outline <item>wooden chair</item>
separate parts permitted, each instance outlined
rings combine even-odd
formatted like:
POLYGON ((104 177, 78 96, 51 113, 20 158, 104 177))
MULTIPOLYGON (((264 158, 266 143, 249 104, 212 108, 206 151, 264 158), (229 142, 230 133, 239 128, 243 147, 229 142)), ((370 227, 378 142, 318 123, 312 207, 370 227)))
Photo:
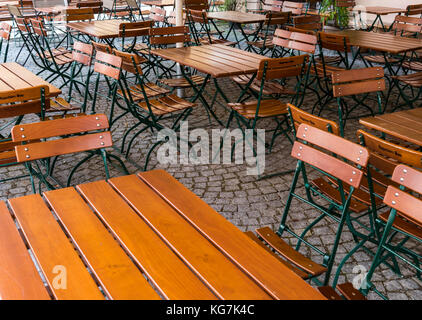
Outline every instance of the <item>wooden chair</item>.
POLYGON ((272 40, 272 34, 276 29, 281 27, 290 23, 291 17, 291 12, 266 12, 266 19, 262 27, 263 31, 261 35, 260 35, 262 39, 253 41, 247 41, 248 49, 250 51, 264 55, 266 52, 274 47, 272 40))
MULTIPOLYGON (((360 106, 364 107, 372 116, 376 113, 381 114, 385 111, 382 105, 382 93, 385 89, 384 69, 380 67, 370 68, 339 71, 332 73, 333 96, 336 98, 338 106, 338 113, 340 128, 340 132, 341 136, 344 136, 344 128, 347 119, 351 118, 350 115, 354 109, 360 106), (370 93, 376 93, 376 103, 377 110, 374 112, 373 108, 366 103, 368 102, 370 93), (344 98, 346 96, 352 98, 355 103, 353 107, 348 106, 344 98)), ((364 117, 360 111, 357 117, 364 117)))
MULTIPOLYGON (((145 17, 149 16, 150 12, 149 10, 144 10, 142 11, 136 0, 125 0, 125 1, 127 5, 127 10, 129 11, 125 11, 126 14, 132 22, 141 21, 139 20, 145 21, 145 17)), ((123 16, 122 13, 121 16, 123 16)))
POLYGON ((200 11, 204 10, 207 11, 210 9, 208 0, 184 0, 184 8, 188 13, 188 10, 193 10, 200 11))
POLYGON ((382 221, 383 231, 377 250, 370 268, 362 285, 361 289, 366 295, 371 289, 383 298, 387 299, 374 285, 372 281, 373 276, 377 267, 387 259, 391 257, 397 258, 414 268, 419 276, 422 270, 420 266, 420 262, 421 256, 411 248, 406 247, 408 240, 411 239, 419 244, 422 240, 422 235, 421 231, 422 221, 420 214, 422 207, 422 201, 420 197, 422 193, 422 173, 419 171, 405 165, 401 164, 396 166, 392 176, 392 180, 396 185, 389 185, 384 198, 384 204, 389 208, 383 215, 382 221), (397 234, 402 237, 397 239, 397 234))
POLYGON ((296 16, 292 17, 293 26, 296 28, 304 30, 321 31, 323 27, 323 25, 321 21, 321 17, 318 15, 300 15, 296 16))
POLYGON ((158 27, 163 27, 166 21, 166 11, 163 9, 159 7, 151 7, 150 10, 149 19, 150 19, 156 23, 154 24, 158 27))
POLYGON ((364 176, 364 169, 368 161, 369 153, 365 148, 328 132, 303 123, 297 128, 296 140, 292 149, 291 156, 298 160, 290 191, 277 234, 268 227, 261 228, 256 230, 259 237, 277 253, 310 275, 313 279, 325 274, 322 284, 326 286, 330 278, 339 242, 344 226, 350 222, 350 200, 355 190, 359 187, 364 176), (331 219, 337 226, 334 242, 330 249, 319 248, 311 244, 306 235, 321 219, 331 219), (311 167, 322 177, 329 177, 337 182, 338 187, 341 197, 335 201, 329 201, 329 205, 323 206, 315 202, 315 197, 325 197, 325 191, 317 186, 308 183, 307 172, 311 167), (316 219, 306 227, 300 235, 294 231, 294 222, 290 220, 290 210, 295 199, 315 209, 317 213, 316 219), (302 243, 322 256, 321 264, 315 262, 298 252, 302 243), (285 232, 298 240, 295 250, 281 238, 285 232), (300 176, 305 183, 305 196, 298 196, 297 189, 300 176))
MULTIPOLYGON (((297 78, 296 91, 291 101, 295 101, 300 94, 301 84, 304 78, 308 55, 295 56, 280 58, 268 58, 261 61, 256 77, 257 80, 261 82, 259 92, 257 98, 246 102, 241 102, 245 94, 253 82, 254 78, 250 80, 235 103, 228 103, 231 112, 225 128, 229 128, 231 121, 235 118, 240 130, 244 133, 246 129, 250 129, 254 131, 257 129, 257 122, 262 119, 274 119, 276 126, 273 130, 271 141, 267 146, 269 151, 271 151, 275 141, 276 137, 282 134, 286 136, 287 139, 292 141, 288 134, 289 130, 287 104, 277 99, 271 98, 265 98, 264 90, 266 82, 277 79, 297 78)), ((259 177, 263 174, 259 172, 259 177)), ((235 146, 236 142, 233 146, 233 151, 235 146)), ((255 148, 253 153, 256 154, 255 148)))
POLYGON ((318 32, 318 36, 319 44, 321 52, 320 57, 317 61, 324 65, 330 65, 341 66, 346 69, 350 69, 354 63, 354 61, 349 62, 349 55, 351 52, 351 48, 350 41, 349 37, 325 32, 318 32), (326 50, 335 51, 337 55, 329 55, 324 54, 324 48, 326 52, 326 50))
POLYGON ((415 15, 420 17, 421 19, 422 17, 422 4, 415 4, 411 5, 408 5, 406 8, 406 16, 415 16, 415 15))
POLYGON ((41 185, 43 184, 49 189, 54 189, 58 185, 64 185, 56 180, 53 175, 55 165, 59 156, 75 153, 88 152, 88 156, 84 158, 76 164, 70 172, 67 181, 66 186, 70 186, 73 175, 80 166, 91 158, 96 155, 100 155, 104 165, 107 180, 110 177, 108 168, 107 159, 114 158, 119 162, 126 174, 128 173, 123 163, 118 157, 106 152, 105 148, 112 147, 112 140, 106 115, 97 114, 77 117, 53 120, 46 122, 42 122, 17 125, 12 128, 12 141, 19 145, 15 146, 16 156, 18 163, 25 163, 31 178, 31 182, 34 193, 36 192, 34 177, 39 178, 39 191, 41 194, 41 185), (41 170, 41 166, 45 166, 47 170, 41 170), (51 163, 49 159, 54 158, 51 163))
MULTIPOLYGON (((145 40, 149 35, 149 30, 154 27, 154 23, 153 19, 148 21, 135 22, 127 23, 121 23, 119 26, 119 36, 121 39, 121 47, 126 51, 130 52, 134 52, 142 56, 146 55, 148 50, 148 44, 145 40), (131 43, 126 43, 128 38, 132 38, 131 43)), ((142 60, 147 60, 145 57, 142 60)))
POLYGON ((19 0, 18 4, 21 15, 27 18, 35 18, 37 15, 36 11, 34 7, 33 2, 32 0, 19 0))
POLYGON ((76 7, 80 9, 87 8, 91 8, 93 9, 93 13, 98 15, 102 13, 102 1, 94 1, 88 0, 90 1, 77 1, 76 3, 76 7))
POLYGON ((1 24, 0 22, 0 55, 3 54, 3 62, 6 62, 8 57, 9 44, 11 35, 12 28, 10 24, 6 22, 2 22, 1 24), (3 50, 3 46, 4 48, 4 53, 3 50))
POLYGON ((301 15, 304 11, 304 4, 303 2, 299 2, 283 1, 282 10, 284 12, 291 12, 292 15, 301 15))
POLYGON ((0 5, 0 21, 12 21, 13 19, 13 18, 10 13, 7 5, 0 5))
MULTIPOLYGON (((149 129, 151 132, 158 131, 170 127, 173 130, 178 130, 181 121, 183 121, 191 114, 192 110, 196 105, 173 94, 168 94, 168 91, 153 84, 144 82, 142 75, 142 70, 136 60, 137 56, 133 54, 115 51, 118 59, 126 61, 126 71, 135 74, 136 78, 136 83, 134 86, 129 84, 123 76, 122 80, 123 86, 121 87, 123 96, 127 104, 127 108, 138 122, 124 134, 124 142, 130 132, 142 126, 132 137, 126 149, 126 157, 130 152, 132 144, 141 133, 149 129), (169 119, 173 123, 169 126, 166 123, 169 119), (129 61, 133 62, 131 68, 129 61)), ((159 139, 148 151, 146 156, 144 169, 146 170, 151 155, 154 149, 165 141, 159 139)), ((122 152, 125 146, 123 142, 122 147, 122 152)))
POLYGON ((112 54, 113 50, 113 48, 109 45, 105 43, 95 42, 96 41, 91 41, 91 43, 93 46, 95 50, 95 51, 100 52, 104 52, 110 54, 112 54))
POLYGON ((199 10, 187 9, 187 17, 190 29, 193 33, 194 39, 197 45, 204 44, 221 44, 231 46, 236 44, 236 42, 233 42, 226 39, 224 37, 220 30, 218 29, 213 20, 209 20, 208 17, 207 11, 203 10, 201 11, 199 10), (213 26, 215 31, 218 35, 218 37, 213 36, 214 31, 211 29, 211 25, 213 26))

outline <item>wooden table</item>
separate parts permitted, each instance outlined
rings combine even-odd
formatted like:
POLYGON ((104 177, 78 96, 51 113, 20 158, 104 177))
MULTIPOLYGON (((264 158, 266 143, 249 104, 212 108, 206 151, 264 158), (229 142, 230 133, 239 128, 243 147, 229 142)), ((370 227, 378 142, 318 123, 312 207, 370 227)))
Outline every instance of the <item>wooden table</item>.
POLYGON ((49 96, 52 97, 58 96, 61 92, 61 90, 51 84, 47 82, 24 67, 14 62, 8 62, 0 64, 0 91, 7 91, 19 89, 23 89, 41 85, 47 85, 49 88, 49 96))
POLYGON ((67 23, 66 26, 71 29, 79 32, 89 36, 89 37, 106 40, 120 37, 119 36, 119 27, 121 23, 130 21, 126 21, 117 19, 112 19, 110 20, 99 20, 87 21, 75 22, 67 23))
POLYGON ((157 170, 148 172, 84 184, 73 187, 44 192, 43 197, 37 194, 8 200, 10 213, 4 202, 0 202, 0 296, 4 299, 46 299, 50 298, 34 265, 35 260, 44 276, 54 298, 63 299, 179 299, 325 299, 322 295, 288 268, 163 170, 157 170), (26 240, 36 259, 31 259, 21 237, 26 240), (16 219, 23 233, 18 232, 10 211, 16 219))
POLYGON ((416 108, 418 109, 413 109, 375 116, 374 117, 362 118, 358 121, 364 126, 381 132, 414 144, 422 147, 422 108, 416 108))
MULTIPOLYGON (((180 64, 197 70, 207 75, 200 86, 191 83, 192 87, 196 94, 191 101, 194 102, 199 99, 208 111, 220 125, 224 125, 218 118, 210 105, 202 94, 208 81, 212 78, 218 92, 226 102, 230 102, 220 87, 218 83, 217 79, 227 77, 245 74, 252 74, 257 72, 259 67, 260 61, 267 57, 239 49, 219 44, 213 44, 209 45, 205 45, 189 47, 164 49, 154 49, 149 53, 165 59, 173 61, 180 64)), ((189 78, 185 73, 184 68, 181 68, 182 74, 188 82, 189 78)))
POLYGON ((174 6, 174 0, 158 0, 160 1, 154 0, 156 1, 141 1, 142 5, 155 6, 159 7, 174 6))
POLYGON ((240 49, 240 42, 244 40, 244 41, 248 41, 248 35, 245 33, 242 25, 247 24, 259 23, 259 29, 261 29, 262 25, 266 20, 266 16, 261 14, 248 13, 236 11, 219 11, 217 12, 208 12, 208 17, 214 25, 216 29, 217 27, 212 20, 219 20, 231 23, 230 27, 227 32, 225 38, 228 39, 229 35, 233 32, 238 46, 240 49), (243 38, 238 39, 236 34, 235 29, 239 29, 243 38))
MULTIPOLYGON (((383 31, 387 31, 384 24, 382 20, 382 16, 392 14, 397 14, 406 13, 406 9, 399 8, 395 8, 380 6, 369 6, 364 8, 366 13, 377 15, 373 22, 371 26, 366 30, 371 32, 374 28, 377 21, 379 21, 381 24, 383 31)), ((364 10, 359 10, 362 11, 364 10)))

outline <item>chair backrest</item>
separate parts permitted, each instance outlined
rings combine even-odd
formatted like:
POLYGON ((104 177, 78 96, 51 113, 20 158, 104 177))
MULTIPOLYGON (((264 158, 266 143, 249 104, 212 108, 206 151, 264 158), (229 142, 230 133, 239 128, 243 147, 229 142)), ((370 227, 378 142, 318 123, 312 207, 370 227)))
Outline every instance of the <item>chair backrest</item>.
POLYGON ((140 64, 139 56, 137 54, 133 53, 125 52, 114 49, 113 52, 114 54, 122 59, 122 70, 123 70, 136 75, 142 75, 143 73, 140 64))
POLYGON ((311 126, 334 134, 339 136, 339 127, 337 123, 331 120, 326 119, 312 114, 292 105, 287 103, 290 116, 294 126, 296 132, 300 124, 307 124, 311 126))
POLYGON ((396 211, 396 214, 403 217, 421 227, 422 227, 422 201, 420 197, 422 193, 422 172, 409 167, 401 164, 396 167, 392 176, 392 180, 397 183, 415 193, 419 194, 418 198, 408 192, 391 185, 388 188, 384 198, 384 203, 396 211))
POLYGON ((356 6, 356 4, 355 0, 336 0, 335 3, 336 7, 343 8, 352 8, 356 6))
POLYGON ((188 19, 191 21, 189 22, 204 24, 208 24, 209 22, 207 14, 208 13, 204 10, 197 10, 189 9, 188 11, 187 9, 188 19))
POLYGON ((406 8, 406 15, 409 16, 418 15, 422 15, 422 4, 416 4, 412 5, 408 5, 406 8))
POLYGON ((49 106, 49 99, 44 98, 49 95, 49 87, 46 85, 41 85, 33 87, 24 89, 18 89, 7 91, 0 91, 0 119, 5 118, 10 118, 15 117, 22 116, 26 114, 37 113, 42 113, 43 102, 45 104, 45 108, 49 106))
POLYGON ((107 53, 99 51, 97 51, 95 57, 94 67, 94 71, 105 76, 118 80, 120 79, 120 76, 122 64, 122 59, 119 57, 112 54, 107 53))
POLYGON ((113 48, 109 45, 105 43, 102 43, 91 41, 92 44, 95 49, 96 52, 103 52, 107 53, 112 54, 113 50, 113 48))
POLYGON ((305 30, 321 30, 323 26, 321 20, 321 16, 317 15, 302 15, 298 16, 295 16, 292 18, 294 27, 305 30))
POLYGON ((277 58, 267 58, 261 60, 257 74, 257 80, 265 79, 266 80, 279 79, 291 77, 299 77, 303 74, 308 57, 308 55, 300 55, 296 56, 277 58))
POLYGON ((12 28, 11 25, 6 22, 2 22, 0 25, 0 37, 7 41, 11 40, 10 39, 11 33, 12 28))
POLYGON ((342 35, 324 32, 318 32, 318 35, 319 43, 322 49, 334 50, 340 52, 351 52, 351 48, 350 41, 349 37, 342 35))
POLYGON ((315 52, 317 41, 317 37, 314 35, 296 32, 293 32, 281 29, 276 29, 274 33, 273 40, 273 44, 287 49, 296 50, 301 52, 305 52, 310 54, 314 54, 315 52))
POLYGON ((164 9, 157 7, 151 7, 150 10, 149 18, 154 21, 159 22, 165 22, 166 11, 164 9))
POLYGON ((418 34, 422 32, 422 18, 412 17, 400 15, 397 15, 395 18, 394 24, 392 29, 394 30, 396 35, 403 35, 404 32, 409 32, 418 34))
POLYGON ((175 27, 153 28, 150 29, 149 34, 149 41, 150 45, 155 46, 172 44, 181 43, 189 43, 191 40, 188 26, 177 26, 175 27))
POLYGON ((370 158, 369 163, 380 172, 382 172, 386 176, 390 176, 393 174, 394 170, 399 163, 405 164, 422 169, 422 152, 407 148, 377 137, 363 130, 358 130, 357 133, 358 138, 363 145, 370 151, 370 158))
POLYGON ((119 37, 123 37, 125 38, 129 37, 148 36, 149 34, 149 29, 153 27, 154 23, 154 21, 150 20, 148 21, 144 21, 127 23, 125 22, 120 24, 119 27, 119 37))
POLYGON ((7 6, 10 14, 11 14, 11 16, 15 18, 18 17, 22 17, 22 14, 19 8, 16 6, 8 4, 7 6))
POLYGON ((361 94, 365 93, 378 92, 385 90, 385 86, 384 71, 382 67, 370 67, 372 68, 355 69, 351 70, 337 71, 333 72, 332 75, 333 91, 334 97, 338 97, 361 94))
POLYGON ((77 62, 87 66, 91 66, 93 55, 94 48, 92 44, 87 44, 82 42, 76 41, 75 41, 73 46, 72 55, 73 60, 77 62))
POLYGON ((14 17, 16 24, 17 27, 20 32, 27 33, 31 32, 30 27, 27 21, 27 19, 20 17, 14 17))
POLYGON ((112 146, 111 131, 103 131, 109 129, 109 124, 106 115, 100 114, 73 117, 27 124, 17 125, 12 128, 12 138, 13 142, 21 142, 26 144, 15 146, 16 157, 18 162, 26 162, 55 156, 92 150, 100 149, 112 146), (55 138, 52 140, 46 140, 41 142, 27 143, 25 142, 44 139, 55 138), (64 136, 73 135, 78 134, 77 136, 63 137, 64 136))
POLYGON ((87 7, 85 8, 67 8, 67 9, 63 11, 63 20, 67 22, 76 21, 88 20, 92 20, 95 19, 94 13, 94 9, 91 7, 87 7))
POLYGON ((77 2, 76 3, 76 7, 79 8, 92 8, 94 14, 98 14, 102 12, 102 5, 103 5, 102 1, 79 1, 77 2))
POLYGON ((140 9, 138 4, 136 0, 125 0, 128 6, 131 10, 139 11, 140 9))
POLYGON ((333 134, 329 133, 325 130, 318 129, 307 124, 300 124, 297 132, 296 139, 292 149, 291 156, 312 166, 342 181, 355 188, 359 187, 364 174, 362 170, 358 169, 360 167, 366 167, 369 157, 369 152, 362 146, 333 134), (334 153, 338 157, 333 156, 334 153))
POLYGON ((290 23, 291 17, 291 12, 275 12, 271 11, 266 13, 266 17, 265 24, 268 26, 273 25, 271 26, 276 25, 281 26, 290 23))
POLYGON ((31 26, 34 33, 41 37, 47 37, 47 31, 45 28, 43 21, 35 19, 30 19, 31 26))
POLYGON ((307 30, 298 28, 291 26, 285 26, 284 28, 288 31, 294 32, 307 34, 311 35, 315 35, 318 33, 315 31, 311 30, 307 30))
POLYGON ((209 5, 208 0, 184 0, 184 8, 187 10, 209 10, 209 5))
POLYGON ((285 1, 283 2, 282 11, 285 11, 283 12, 289 11, 294 15, 301 15, 304 10, 304 3, 294 2, 289 1, 285 1))
POLYGON ((267 11, 280 12, 282 11, 283 3, 283 1, 273 0, 268 0, 263 4, 262 9, 267 11))

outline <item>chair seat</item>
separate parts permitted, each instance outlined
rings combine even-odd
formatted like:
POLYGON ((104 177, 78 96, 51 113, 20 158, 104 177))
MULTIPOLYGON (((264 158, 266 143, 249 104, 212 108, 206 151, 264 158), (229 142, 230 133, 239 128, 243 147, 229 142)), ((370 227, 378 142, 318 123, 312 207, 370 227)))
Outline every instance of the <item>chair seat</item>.
MULTIPOLYGON (((404 219, 400 216, 396 215, 396 217, 393 223, 393 227, 399 230, 407 233, 412 235, 417 238, 422 239, 422 228, 414 223, 411 222, 404 219)), ((390 210, 385 212, 378 216, 382 221, 386 223, 390 214, 390 210)))
MULTIPOLYGON (((196 104, 190 102, 178 97, 178 96, 172 94, 153 100, 149 100, 151 106, 151 110, 153 114, 159 116, 169 114, 175 112, 182 111, 189 108, 196 106, 196 104)), ((146 102, 137 103, 139 107, 149 112, 148 106, 146 102)))
POLYGON ((209 44, 220 44, 230 46, 230 45, 234 45, 237 43, 235 42, 224 39, 221 39, 213 37, 211 37, 211 41, 207 38, 209 37, 205 37, 200 39, 200 43, 204 45, 209 44))
MULTIPOLYGON (((144 89, 146 94, 148 98, 153 97, 155 97, 162 94, 166 94, 170 92, 167 88, 163 88, 153 83, 144 83, 144 89)), ((133 100, 135 101, 139 101, 144 99, 144 96, 142 92, 141 86, 138 84, 139 85, 134 85, 129 88, 133 100)), ((123 95, 121 89, 117 90, 117 94, 118 94, 122 96, 123 95)))
POLYGON ((64 48, 56 48, 49 51, 44 51, 44 57, 48 59, 48 60, 52 62, 55 61, 58 65, 62 65, 67 64, 73 62, 73 59, 72 52, 64 48))
MULTIPOLYGON (((161 83, 170 87, 181 88, 186 88, 191 87, 191 85, 188 80, 183 77, 179 78, 165 79, 161 79, 157 80, 161 83)), ((199 75, 195 75, 189 78, 195 85, 202 85, 205 79, 205 78, 199 75)))
MULTIPOLYGON (((145 43, 136 43, 135 46, 133 46, 132 50, 135 51, 144 51, 148 50, 148 45, 145 43)), ((132 47, 132 45, 131 44, 127 44, 123 46, 126 51, 132 47)))
POLYGON ((265 40, 252 41, 248 41, 247 44, 261 49, 264 48, 273 48, 274 46, 273 42, 272 41, 272 36, 271 38, 267 37, 268 38, 264 41, 265 40))
POLYGON ((324 66, 320 63, 316 63, 315 66, 315 68, 312 64, 310 71, 310 73, 319 77, 320 78, 322 78, 326 76, 330 76, 335 72, 339 71, 343 71, 346 69, 339 67, 325 64, 325 75, 324 72, 324 66))
POLYGON ((46 112, 72 111, 76 110, 80 110, 81 108, 80 106, 72 104, 67 101, 64 98, 58 97, 57 98, 51 99, 49 108, 46 109, 46 112))
MULTIPOLYGON (((259 110, 258 117, 264 118, 287 114, 287 104, 275 99, 265 100, 261 101, 261 104, 259 110)), ((228 106, 244 117, 248 119, 252 119, 255 117, 257 105, 259 101, 255 100, 254 101, 250 101, 242 103, 228 103, 228 106)))
MULTIPOLYGON (((370 62, 373 63, 381 64, 385 64, 385 59, 383 55, 367 55, 369 56, 364 56, 364 58, 365 60, 370 62)), ((395 58, 387 57, 387 61, 390 63, 395 63, 399 61, 399 60, 395 58)))
MULTIPOLYGON (((264 83, 263 94, 268 95, 293 95, 297 93, 293 90, 288 89, 284 86, 277 82, 272 81, 268 81, 264 83)), ((251 79, 251 75, 238 75, 240 76, 235 76, 231 78, 233 81, 241 85, 247 85, 251 79)), ((261 81, 257 80, 254 80, 250 87, 253 91, 259 92, 260 90, 261 85, 261 81)))
POLYGON ((422 85, 422 72, 419 72, 411 74, 396 76, 392 76, 392 78, 397 80, 414 87, 421 87, 422 85))
MULTIPOLYGON (((324 56, 324 63, 329 64, 337 64, 341 62, 342 62, 342 58, 339 56, 324 56)), ((316 62, 321 63, 322 59, 320 58, 315 59, 316 62)))
POLYGON ((416 71, 422 71, 422 62, 416 61, 404 61, 402 65, 402 66, 404 69, 408 69, 416 71))

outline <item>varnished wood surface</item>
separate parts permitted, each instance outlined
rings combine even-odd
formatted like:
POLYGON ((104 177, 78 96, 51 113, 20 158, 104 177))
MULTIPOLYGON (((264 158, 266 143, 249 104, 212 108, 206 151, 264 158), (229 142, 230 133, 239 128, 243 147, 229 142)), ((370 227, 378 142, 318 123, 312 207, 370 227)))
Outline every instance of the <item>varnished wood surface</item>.
POLYGON ((79 185, 79 186, 45 192, 44 197, 33 195, 8 200, 9 210, 4 203, 0 203, 0 227, 4 234, 0 234, 0 252, 4 252, 6 257, 0 260, 0 270, 5 266, 10 269, 14 263, 19 263, 18 272, 8 274, 12 279, 6 277, 0 272, 0 294, 5 298, 29 299, 39 292, 39 298, 49 298, 35 267, 36 263, 46 279, 46 284, 55 299, 208 299, 325 299, 322 295, 276 258, 253 241, 163 170, 155 170, 138 175, 131 175, 79 185), (66 290, 55 287, 55 266, 64 266, 67 272, 66 290), (25 247, 23 237, 34 254, 32 262, 25 247), (22 230, 21 236, 13 223, 12 212, 22 230), (12 282, 18 285, 5 287, 12 282))
POLYGON ((391 113, 386 113, 386 114, 373 117, 362 118, 358 121, 367 128, 374 129, 397 138, 413 143, 419 146, 422 146, 422 108, 416 108, 418 109, 413 109, 391 113))
POLYGON ((365 10, 360 10, 367 13, 379 15, 383 15, 394 14, 405 13, 406 11, 406 9, 400 8, 396 8, 380 6, 369 6, 365 7, 365 10))
POLYGON ((254 23, 258 23, 262 22, 266 20, 266 16, 265 15, 235 11, 217 11, 213 12, 208 12, 207 15, 209 19, 221 20, 223 21, 243 24, 254 23))
POLYGON ((153 1, 142 1, 142 4, 145 5, 152 6, 163 7, 170 6, 174 6, 174 0, 155 0, 153 1))
POLYGON ((128 22, 124 20, 113 19, 111 20, 97 20, 89 21, 73 22, 65 24, 69 28, 99 39, 115 38, 119 37, 119 27, 121 23, 128 22))
POLYGON ((380 33, 363 31, 351 30, 338 31, 340 32, 330 31, 326 33, 332 33, 341 34, 349 37, 350 41, 350 45, 362 48, 369 49, 380 52, 384 52, 388 53, 397 54, 405 52, 417 50, 422 48, 422 40, 420 39, 397 36, 392 34, 380 33))
POLYGON ((216 78, 245 74, 249 74, 257 72, 260 62, 266 57, 228 46, 217 44, 212 44, 210 45, 206 45, 190 47, 151 50, 151 54, 159 56, 165 59, 171 60, 186 66, 188 66, 216 78))
POLYGON ((30 88, 41 85, 47 85, 49 88, 49 96, 53 97, 58 96, 61 92, 61 90, 41 78, 22 66, 17 63, 13 62, 8 62, 0 64, 0 91, 8 91, 20 89, 25 89, 30 88))

